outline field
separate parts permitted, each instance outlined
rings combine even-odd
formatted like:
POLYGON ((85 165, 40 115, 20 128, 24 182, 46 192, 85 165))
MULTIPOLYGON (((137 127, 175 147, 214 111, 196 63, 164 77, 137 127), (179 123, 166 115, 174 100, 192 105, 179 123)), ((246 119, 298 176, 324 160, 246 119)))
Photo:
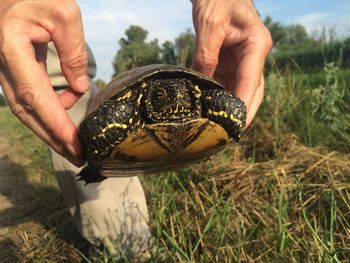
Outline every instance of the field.
MULTIPOLYGON (((300 72, 287 73, 275 71, 267 76, 265 99, 257 117, 241 141, 215 156, 210 160, 179 171, 143 177, 142 181, 146 192, 151 218, 150 223, 153 236, 149 253, 151 257, 150 262, 349 262, 350 255, 350 93, 348 87, 350 83, 350 70, 338 70, 333 64, 327 64, 323 72, 308 74, 300 72)), ((87 244, 75 231, 58 189, 46 147, 15 119, 11 115, 7 108, 0 108, 0 174, 1 178, 0 195, 0 262, 114 262, 107 252, 95 259, 87 260, 87 244)))

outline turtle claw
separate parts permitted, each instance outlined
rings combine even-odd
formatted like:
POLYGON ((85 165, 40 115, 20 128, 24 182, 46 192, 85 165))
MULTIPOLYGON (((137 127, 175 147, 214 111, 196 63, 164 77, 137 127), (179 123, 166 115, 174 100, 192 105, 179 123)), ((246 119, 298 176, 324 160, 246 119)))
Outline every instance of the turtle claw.
POLYGON ((107 179, 107 177, 100 175, 97 169, 89 166, 87 166, 83 168, 77 176, 79 178, 76 180, 80 181, 84 181, 86 185, 91 183, 95 183, 100 182, 106 179, 107 179))

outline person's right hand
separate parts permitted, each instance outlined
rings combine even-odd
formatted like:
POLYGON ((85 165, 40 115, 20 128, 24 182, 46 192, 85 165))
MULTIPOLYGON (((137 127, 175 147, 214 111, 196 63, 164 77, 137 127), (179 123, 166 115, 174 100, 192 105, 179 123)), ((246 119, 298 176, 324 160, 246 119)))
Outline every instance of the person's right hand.
POLYGON ((269 32, 261 20, 251 0, 193 0, 193 20, 196 33, 196 48, 192 68, 218 81, 226 88, 241 99, 247 107, 247 116, 246 127, 251 123, 263 99, 264 91, 264 84, 263 71, 265 58, 269 52, 272 46, 272 40, 269 32))
POLYGON ((78 130, 66 113, 65 109, 71 107, 88 88, 87 65, 88 57, 85 44, 82 21, 79 7, 74 0, 0 0, 0 83, 11 110, 21 121, 57 152, 79 167, 84 163, 83 152, 78 135, 78 130), (50 40, 54 43, 60 57, 62 71, 69 84, 69 88, 59 95, 54 92, 47 75, 45 66, 47 50, 47 44, 50 40))

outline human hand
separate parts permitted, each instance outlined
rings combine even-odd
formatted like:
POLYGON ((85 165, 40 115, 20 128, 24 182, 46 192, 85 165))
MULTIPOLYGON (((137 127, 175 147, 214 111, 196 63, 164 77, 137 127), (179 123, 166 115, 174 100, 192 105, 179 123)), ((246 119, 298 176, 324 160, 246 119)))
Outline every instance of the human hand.
POLYGON ((74 0, 0 0, 0 83, 12 112, 27 126, 58 153, 64 156, 75 165, 80 166, 84 163, 83 152, 78 135, 78 130, 66 113, 65 109, 71 107, 88 88, 87 65, 88 57, 85 44, 81 15, 79 8, 74 0), (62 93, 58 95, 54 92, 46 72, 47 43, 51 41, 55 44, 61 63, 61 69, 70 86, 62 93))
POLYGON ((193 0, 193 19, 197 40, 193 63, 192 67, 196 70, 217 80, 242 100, 244 101, 247 107, 247 121, 246 128, 251 123, 262 101, 264 93, 264 85, 263 70, 265 58, 272 46, 272 42, 270 34, 268 30, 261 21, 251 0, 193 0))

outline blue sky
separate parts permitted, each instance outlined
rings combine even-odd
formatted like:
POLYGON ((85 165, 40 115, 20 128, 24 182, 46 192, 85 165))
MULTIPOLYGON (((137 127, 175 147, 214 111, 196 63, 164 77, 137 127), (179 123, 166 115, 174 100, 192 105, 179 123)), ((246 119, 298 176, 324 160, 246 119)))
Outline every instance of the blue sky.
MULTIPOLYGON (((86 39, 93 51, 98 65, 97 77, 109 82, 113 71, 111 63, 119 46, 118 41, 123 35, 126 29, 132 24, 141 26, 149 31, 148 40, 157 38, 160 44, 167 40, 172 40, 182 32, 188 28, 193 29, 191 13, 191 4, 189 0, 135 0, 131 1, 109 0, 77 0, 81 8, 84 22, 86 39)), ((304 25, 310 34, 316 34, 322 27, 331 28, 335 26, 338 36, 350 35, 350 0, 337 0, 333 1, 327 0, 296 0, 292 1, 276 0, 254 0, 257 7, 263 19, 268 15, 274 19, 286 24, 293 23, 299 23, 304 25)))

